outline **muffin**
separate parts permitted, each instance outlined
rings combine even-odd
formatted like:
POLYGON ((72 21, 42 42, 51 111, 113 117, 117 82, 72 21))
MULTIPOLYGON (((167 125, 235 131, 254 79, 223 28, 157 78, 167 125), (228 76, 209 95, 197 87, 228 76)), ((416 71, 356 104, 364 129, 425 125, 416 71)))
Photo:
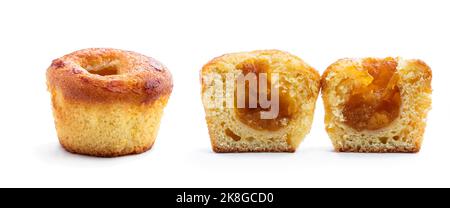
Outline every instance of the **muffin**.
POLYGON ((427 114, 431 107, 431 89, 432 74, 431 69, 421 60, 407 60, 400 58, 389 58, 341 59, 329 66, 322 77, 322 91, 325 110, 325 121, 326 129, 336 151, 341 152, 416 152, 420 150, 426 125, 427 114))
POLYGON ((217 152, 294 152, 302 140, 310 131, 316 102, 320 88, 320 76, 318 72, 299 58, 288 53, 276 50, 263 50, 259 51, 227 54, 214 59, 205 65, 201 70, 202 90, 202 99, 206 115, 206 119, 213 150, 217 152))
POLYGON ((47 71, 47 83, 48 89, 51 94, 52 106, 57 134, 61 145, 69 152, 100 157, 110 157, 141 153, 150 149, 155 141, 163 112, 172 90, 172 77, 166 67, 154 59, 134 52, 112 49, 95 48, 77 51, 54 60, 47 71))

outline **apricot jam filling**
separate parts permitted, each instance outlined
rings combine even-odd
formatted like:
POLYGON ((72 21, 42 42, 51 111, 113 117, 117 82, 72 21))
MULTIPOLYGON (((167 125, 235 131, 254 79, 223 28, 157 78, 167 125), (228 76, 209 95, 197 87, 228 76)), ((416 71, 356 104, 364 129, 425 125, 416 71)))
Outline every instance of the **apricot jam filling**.
MULTIPOLYGON (((257 89, 250 89, 248 82, 245 82, 245 108, 237 108, 237 86, 235 89, 235 113, 240 121, 253 129, 275 131, 280 129, 286 126, 298 110, 298 106, 282 87, 278 87, 278 103, 274 102, 273 106, 266 108, 261 107, 258 96, 260 92, 259 86, 257 89), (272 107, 277 107, 279 109, 274 119, 263 119, 261 116, 261 112, 266 111, 266 112, 270 111, 272 107), (252 94, 250 90, 256 91, 256 99, 258 104, 256 108, 251 108, 249 104, 250 99, 255 93, 252 94)), ((271 81, 272 73, 268 61, 263 59, 249 59, 243 62, 242 62, 235 67, 242 71, 243 76, 253 72, 257 78, 257 86, 259 85, 259 81, 264 81, 264 79, 260 79, 262 73, 265 73, 267 80, 267 99, 271 101, 271 81)))
POLYGON ((354 89, 349 99, 345 104, 343 112, 346 125, 347 125, 358 131, 369 130, 378 130, 388 126, 399 116, 401 103, 400 91, 397 85, 398 81, 397 68, 397 64, 396 60, 392 58, 387 58, 382 60, 370 58, 363 60, 362 64, 364 71, 355 71, 351 73, 360 73, 365 72, 367 76, 359 76, 356 74, 352 74, 359 79, 367 79, 365 80, 357 80, 362 84, 354 89))

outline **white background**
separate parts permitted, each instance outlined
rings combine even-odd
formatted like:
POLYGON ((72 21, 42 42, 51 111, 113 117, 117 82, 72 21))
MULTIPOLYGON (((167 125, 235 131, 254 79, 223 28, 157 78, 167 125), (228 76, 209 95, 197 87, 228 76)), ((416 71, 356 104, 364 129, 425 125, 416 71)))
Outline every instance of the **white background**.
POLYGON ((207 0, 115 1, 84 1, 16 0, 12 1, 0 1, 0 127, 0 187, 387 187, 437 187, 450 186, 449 92, 450 60, 448 52, 450 45, 450 1, 377 0, 373 1, 280 1, 207 0), (394 56, 423 59, 432 67, 434 75, 433 109, 430 114, 422 151, 417 154, 353 154, 335 153, 324 130, 322 100, 318 100, 315 120, 311 131, 295 154, 214 154, 211 149, 200 96, 199 71, 204 64, 214 57, 229 52, 248 51, 256 49, 282 49, 299 56, 322 73, 328 65, 340 58, 373 56, 377 57, 394 56), (90 47, 110 47, 136 51, 154 57, 168 66, 174 77, 174 91, 165 112, 158 138, 152 150, 140 155, 109 159, 103 159, 69 154, 59 146, 55 132, 50 105, 50 97, 45 84, 45 72, 52 60, 73 51, 90 47))

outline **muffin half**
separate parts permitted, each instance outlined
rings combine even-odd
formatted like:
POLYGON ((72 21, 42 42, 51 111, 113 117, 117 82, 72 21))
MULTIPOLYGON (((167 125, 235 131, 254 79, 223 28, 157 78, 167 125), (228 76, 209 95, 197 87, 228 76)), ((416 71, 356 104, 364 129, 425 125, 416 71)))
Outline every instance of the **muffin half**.
POLYGON ((47 69, 47 83, 52 99, 53 110, 57 132, 61 145, 70 152, 94 156, 109 157, 141 153, 151 148, 156 138, 164 108, 172 91, 172 78, 170 72, 160 63, 154 59, 134 52, 112 49, 86 49, 75 52, 53 61, 52 65, 47 69))
POLYGON ((418 152, 420 149, 426 124, 427 114, 431 107, 431 87, 432 73, 429 67, 423 62, 419 60, 408 60, 390 57, 383 59, 375 58, 353 59, 342 59, 330 65, 322 77, 322 91, 325 110, 325 121, 326 129, 336 150, 340 152, 418 152))
POLYGON ((249 52, 227 54, 214 59, 205 65, 201 71, 202 89, 202 96, 212 147, 215 152, 294 152, 310 129, 312 123, 316 100, 320 89, 320 74, 299 58, 288 53, 276 50, 264 50, 249 52))

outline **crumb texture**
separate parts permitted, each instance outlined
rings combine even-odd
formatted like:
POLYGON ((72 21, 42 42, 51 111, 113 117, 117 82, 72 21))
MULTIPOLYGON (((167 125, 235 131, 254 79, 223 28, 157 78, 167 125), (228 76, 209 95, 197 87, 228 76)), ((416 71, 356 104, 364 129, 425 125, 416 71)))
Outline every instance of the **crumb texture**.
MULTIPOLYGON (((274 50, 266 50, 241 53, 228 54, 214 59, 204 66, 201 72, 202 82, 202 97, 206 115, 206 119, 214 152, 294 152, 305 136, 309 133, 312 123, 316 100, 320 89, 320 74, 299 58, 285 52, 274 50), (269 120, 261 120, 259 116, 261 111, 268 110, 263 108, 251 108, 237 109, 236 106, 229 108, 225 104, 212 108, 208 107, 221 96, 211 92, 217 83, 205 80, 212 74, 218 75, 218 79, 221 84, 225 84, 225 89, 231 87, 226 82, 226 76, 230 74, 237 76, 248 72, 267 73, 269 78, 271 73, 276 73, 279 77, 277 84, 279 91, 279 113, 276 118, 269 120)), ((225 100, 237 100, 236 93, 223 93, 225 100)), ((245 94, 249 94, 247 88, 245 94)), ((234 92, 234 88, 229 91, 234 92)))

